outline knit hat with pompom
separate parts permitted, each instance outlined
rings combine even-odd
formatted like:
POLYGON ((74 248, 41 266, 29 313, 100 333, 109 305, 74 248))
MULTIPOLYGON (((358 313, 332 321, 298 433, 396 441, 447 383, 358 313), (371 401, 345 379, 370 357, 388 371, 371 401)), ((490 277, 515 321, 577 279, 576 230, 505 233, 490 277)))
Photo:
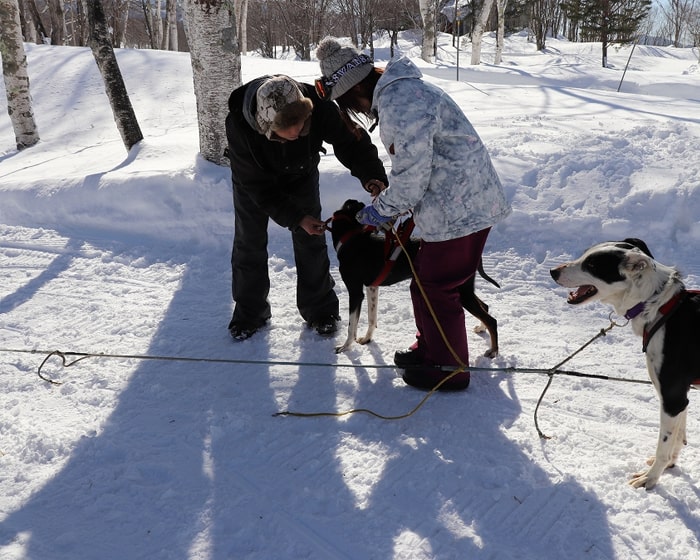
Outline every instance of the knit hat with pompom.
POLYGON ((331 99, 337 99, 369 75, 373 67, 373 61, 371 57, 362 53, 351 45, 341 45, 339 41, 332 37, 326 37, 319 44, 316 51, 316 56, 319 61, 323 77, 324 86, 331 91, 331 99))
POLYGON ((304 96, 295 81, 286 76, 274 76, 264 81, 259 87, 256 93, 257 108, 255 118, 261 133, 270 139, 274 131, 284 129, 302 122, 308 118, 312 111, 313 107, 312 101, 304 96))

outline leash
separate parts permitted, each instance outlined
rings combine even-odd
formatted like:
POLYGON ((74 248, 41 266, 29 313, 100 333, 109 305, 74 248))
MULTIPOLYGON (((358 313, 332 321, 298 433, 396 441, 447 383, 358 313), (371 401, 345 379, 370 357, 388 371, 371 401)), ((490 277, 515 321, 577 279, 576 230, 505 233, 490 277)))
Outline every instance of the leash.
MULTIPOLYGON (((318 363, 314 362, 295 362, 204 358, 123 354, 116 354, 30 350, 6 349, 0 347, 0 352, 41 353, 47 354, 36 372, 42 380, 53 385, 61 385, 61 382, 43 375, 42 371, 43 367, 51 357, 56 356, 60 358, 63 367, 70 367, 90 357, 197 362, 240 364, 281 365, 332 367, 342 367, 383 368, 396 366, 378 365, 370 366, 366 365, 318 363), (78 357, 71 361, 66 360, 68 356, 78 357)), ((401 236, 392 222, 392 230, 397 243, 404 252, 419 290, 446 346, 457 363, 457 367, 428 392, 414 408, 406 413, 393 416, 383 415, 366 408, 357 408, 339 412, 299 412, 285 411, 277 412, 272 416, 321 417, 325 416, 340 417, 362 412, 384 420, 395 420, 404 419, 415 414, 440 387, 458 374, 466 370, 468 365, 464 364, 450 343, 429 301, 426 293, 419 279, 412 261, 406 250, 401 236)), ((476 371, 491 371, 544 373, 548 375, 549 379, 538 400, 533 415, 536 429, 541 439, 552 439, 539 428, 538 414, 539 408, 556 374, 597 379, 649 384, 651 381, 645 381, 561 370, 560 367, 569 361, 595 341, 617 326, 626 326, 627 322, 621 325, 612 320, 611 312, 609 326, 601 330, 577 350, 553 367, 546 370, 530 368, 487 368, 473 367, 468 369, 476 371)), ((330 230, 330 219, 325 222, 325 228, 330 230)))
POLYGON ((409 237, 414 225, 410 225, 409 235, 404 237, 396 228, 395 222, 391 222, 391 231, 398 245, 405 254, 414 279, 442 338, 449 351, 457 363, 456 368, 431 389, 415 407, 407 413, 396 416, 386 416, 365 408, 360 408, 337 412, 304 412, 282 411, 272 415, 274 416, 317 417, 340 417, 360 412, 366 413, 381 419, 390 420, 404 419, 415 414, 436 391, 456 375, 466 370, 468 366, 461 359, 450 343, 435 313, 424 289, 419 279, 412 260, 405 247, 404 242, 409 237))
MULTIPOLYGON (((88 358, 128 359, 228 364, 242 364, 276 366, 282 365, 330 368, 397 369, 396 366, 384 364, 343 364, 320 362, 306 362, 239 359, 225 359, 155 355, 95 353, 53 350, 0 348, 0 353, 46 354, 37 371, 37 375, 44 381, 52 385, 61 386, 62 382, 44 375, 42 369, 53 356, 59 357, 63 367, 70 367, 88 358), (69 362, 68 357, 77 358, 69 362)), ((558 369, 596 339, 618 325, 611 320, 611 324, 607 329, 603 329, 592 339, 573 354, 551 369, 506 367, 497 368, 489 367, 469 367, 470 371, 514 373, 527 373, 546 374, 550 378, 537 403, 535 414, 535 425, 538 426, 537 414, 537 410, 552 382, 554 374, 559 375, 599 380, 650 385, 651 381, 558 369)), ((358 408, 340 412, 312 412, 308 413, 284 411, 273 414, 273 416, 321 417, 325 416, 340 417, 356 413, 365 413, 383 420, 400 420, 415 414, 440 387, 461 369, 457 369, 439 383, 408 413, 392 416, 384 415, 366 408, 358 408)), ((544 439, 551 439, 540 431, 538 427, 538 433, 544 439)))
MULTIPOLYGON (((314 412, 310 413, 283 411, 274 416, 294 416, 303 417, 334 416, 338 417, 360 412, 365 412, 382 419, 402 419, 412 415, 445 383, 456 375, 466 370, 468 365, 463 363, 461 359, 450 343, 419 279, 413 263, 404 245, 405 240, 396 229, 395 222, 391 222, 391 229, 397 244, 405 254, 414 279, 439 332, 446 346, 458 365, 455 370, 443 379, 434 387, 429 392, 414 409, 403 415, 388 417, 367 409, 353 409, 342 412, 314 412)), ((533 416, 536 430, 541 439, 552 439, 539 428, 538 414, 539 408, 553 381, 554 375, 560 372, 559 368, 570 360, 599 338, 616 326, 625 326, 627 322, 621 325, 612 320, 612 312, 610 318, 610 325, 606 328, 602 329, 592 338, 573 353, 553 367, 544 371, 549 377, 548 381, 537 402, 533 416)))
POLYGON ((553 367, 551 369, 548 373, 549 379, 536 404, 533 416, 535 427, 541 439, 551 439, 551 436, 548 436, 540 429, 538 419, 538 410, 544 398, 554 379, 554 375, 558 373, 561 366, 570 360, 599 338, 605 335, 616 326, 626 326, 627 322, 621 325, 612 320, 612 312, 610 315, 610 325, 606 328, 601 329, 595 336, 566 358, 553 367))
MULTIPOLYGON (((41 371, 50 358, 56 356, 61 358, 63 367, 69 367, 87 358, 93 357, 97 358, 118 359, 153 360, 189 362, 275 366, 294 366, 328 368, 379 369, 401 369, 394 365, 386 364, 359 364, 345 363, 284 361, 241 359, 223 359, 199 357, 127 354, 96 353, 39 349, 30 349, 0 348, 0 353, 21 353, 35 355, 46 355, 37 370, 38 376, 44 381, 53 385, 62 385, 63 382, 50 378, 41 371), (68 357, 77 357, 79 358, 69 363, 68 357)), ((523 368, 509 366, 501 367, 473 367, 468 368, 472 371, 514 373, 556 374, 566 376, 618 382, 624 382, 650 385, 652 381, 626 378, 559 369, 523 368)))

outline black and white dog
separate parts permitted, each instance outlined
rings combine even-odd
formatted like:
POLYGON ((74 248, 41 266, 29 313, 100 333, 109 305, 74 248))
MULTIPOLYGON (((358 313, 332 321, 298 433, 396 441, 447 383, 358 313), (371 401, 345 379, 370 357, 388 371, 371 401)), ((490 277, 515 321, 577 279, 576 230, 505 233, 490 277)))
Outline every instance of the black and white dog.
MULTIPOLYGON (((340 209, 333 214, 330 230, 337 255, 341 277, 349 293, 349 318, 347 338, 344 343, 336 348, 337 353, 343 352, 350 348, 356 338, 360 313, 365 290, 368 298, 368 328, 366 334, 357 340, 361 345, 370 342, 377 325, 378 293, 379 286, 388 286, 413 277, 411 268, 405 253, 401 251, 392 266, 386 271, 385 239, 363 227, 355 218, 358 211, 364 207, 364 203, 354 200, 347 200, 340 209), (373 285, 380 276, 386 274, 378 285, 373 285)), ((474 276, 460 288, 460 300, 466 310, 482 322, 476 331, 489 331, 491 346, 484 356, 495 357, 498 352, 497 320, 488 313, 488 306, 474 294, 474 276)), ((420 243, 417 239, 408 239, 402 242, 411 259, 415 259, 420 243)), ((482 277, 496 286, 501 287, 484 272, 480 264, 479 272, 482 277)))
POLYGON ((552 269, 551 276, 560 285, 576 289, 569 294, 568 303, 575 304, 596 300, 612 305, 616 312, 629 320, 635 334, 642 337, 648 372, 660 398, 661 408, 658 442, 655 456, 648 461, 650 469, 632 476, 631 486, 652 489, 665 469, 674 466, 682 448, 686 443, 686 420, 689 388, 700 380, 700 293, 687 291, 676 269, 655 261, 646 244, 638 239, 625 239, 624 241, 600 243, 590 248, 578 259, 552 269))

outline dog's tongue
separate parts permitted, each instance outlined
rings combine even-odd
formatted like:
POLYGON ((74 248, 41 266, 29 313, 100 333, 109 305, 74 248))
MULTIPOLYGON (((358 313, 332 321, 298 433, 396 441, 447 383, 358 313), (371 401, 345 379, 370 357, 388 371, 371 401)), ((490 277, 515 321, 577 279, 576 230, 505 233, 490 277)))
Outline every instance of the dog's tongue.
POLYGON ((579 287, 574 291, 570 292, 568 296, 567 302, 571 304, 578 304, 588 299, 597 293, 597 289, 591 285, 585 285, 579 287))

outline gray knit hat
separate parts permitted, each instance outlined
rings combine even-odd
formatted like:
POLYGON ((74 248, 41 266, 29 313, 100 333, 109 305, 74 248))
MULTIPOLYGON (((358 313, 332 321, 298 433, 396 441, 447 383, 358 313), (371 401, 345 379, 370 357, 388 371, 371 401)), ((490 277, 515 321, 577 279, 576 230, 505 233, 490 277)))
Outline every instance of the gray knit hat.
POLYGON ((289 127, 305 120, 311 114, 313 106, 312 101, 304 96, 295 81, 286 76, 275 76, 269 78, 260 85, 256 93, 257 108, 255 118, 261 133, 269 139, 274 131, 289 127))
POLYGON ((373 67, 373 61, 371 57, 362 53, 351 45, 341 45, 338 40, 332 37, 326 37, 319 44, 316 51, 316 57, 318 58, 323 76, 322 81, 326 89, 330 91, 331 99, 337 99, 369 75, 373 67))

